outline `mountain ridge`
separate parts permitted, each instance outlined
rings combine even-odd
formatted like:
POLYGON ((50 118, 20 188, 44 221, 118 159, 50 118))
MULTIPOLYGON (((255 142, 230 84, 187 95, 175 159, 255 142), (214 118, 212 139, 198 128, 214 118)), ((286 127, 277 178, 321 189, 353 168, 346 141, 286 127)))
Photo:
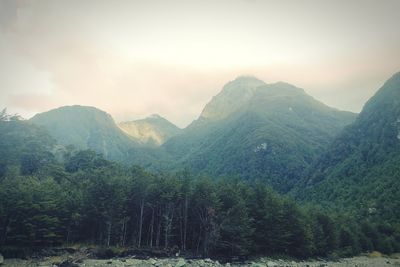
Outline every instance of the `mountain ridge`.
POLYGON ((326 151, 310 170, 309 174, 298 187, 296 194, 301 199, 309 201, 316 201, 343 207, 355 205, 368 216, 370 210, 374 210, 381 216, 400 218, 400 214, 396 208, 400 203, 394 192, 400 189, 398 181, 400 174, 399 164, 400 160, 400 73, 396 73, 368 100, 362 111, 354 122, 346 127, 333 141, 326 151), (391 215, 387 215, 389 210, 391 215))

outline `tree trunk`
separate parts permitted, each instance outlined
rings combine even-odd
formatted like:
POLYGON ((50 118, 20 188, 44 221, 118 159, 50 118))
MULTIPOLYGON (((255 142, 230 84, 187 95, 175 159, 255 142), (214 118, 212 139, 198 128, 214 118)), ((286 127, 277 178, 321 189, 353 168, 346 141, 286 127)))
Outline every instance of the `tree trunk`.
POLYGON ((141 245, 142 233, 143 220, 144 204, 144 199, 142 199, 140 206, 140 216, 139 231, 139 235, 138 246, 140 249, 141 245))
POLYGON ((9 217, 7 217, 7 219, 5 221, 3 232, 2 239, 0 243, 1 245, 5 245, 6 243, 8 231, 8 229, 10 221, 9 217))
POLYGON ((160 242, 158 241, 160 241, 161 229, 161 212, 159 209, 158 215, 159 213, 158 219, 159 217, 158 224, 157 232, 156 241, 156 247, 159 247, 160 242))
POLYGON ((167 248, 169 244, 168 242, 170 233, 172 227, 172 223, 174 215, 174 211, 173 204, 169 203, 166 209, 166 214, 164 215, 165 221, 165 244, 164 244, 166 249, 167 248))
POLYGON ((107 244, 108 248, 110 246, 111 234, 111 229, 112 225, 111 221, 108 222, 107 237, 107 244))
POLYGON ((150 232, 150 247, 154 246, 153 245, 153 239, 154 223, 154 209, 152 209, 152 215, 150 229, 151 229, 150 232))
POLYGON ((188 198, 189 197, 185 196, 184 213, 184 217, 183 234, 183 249, 185 252, 186 248, 187 231, 187 227, 188 207, 188 198))

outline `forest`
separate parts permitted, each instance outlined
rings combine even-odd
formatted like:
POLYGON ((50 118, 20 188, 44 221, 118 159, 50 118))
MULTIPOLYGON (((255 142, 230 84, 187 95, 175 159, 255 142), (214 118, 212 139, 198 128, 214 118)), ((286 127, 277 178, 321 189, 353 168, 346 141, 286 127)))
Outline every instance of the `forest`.
POLYGON ((220 178, 195 175, 186 169, 175 173, 151 173, 137 166, 124 166, 109 160, 90 150, 78 150, 71 147, 58 147, 53 139, 41 128, 3 113, 0 123, 0 180, 0 237, 1 247, 42 247, 79 244, 88 244, 109 247, 127 247, 160 249, 201 256, 240 256, 266 254, 271 255, 288 255, 300 258, 315 256, 341 256, 352 255, 365 251, 377 250, 387 254, 400 250, 400 225, 395 223, 390 224, 371 213, 366 215, 351 211, 338 213, 315 204, 299 204, 289 195, 281 196, 264 183, 256 181, 247 181, 231 177, 220 178))

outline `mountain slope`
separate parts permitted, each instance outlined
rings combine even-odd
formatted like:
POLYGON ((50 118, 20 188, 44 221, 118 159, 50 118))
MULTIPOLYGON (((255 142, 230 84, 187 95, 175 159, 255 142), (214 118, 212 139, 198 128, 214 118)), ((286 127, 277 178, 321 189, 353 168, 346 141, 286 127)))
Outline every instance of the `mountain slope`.
POLYGON ((29 175, 43 169, 48 167, 53 163, 54 159, 52 152, 56 147, 56 141, 43 129, 26 121, 18 120, 9 120, 11 121, 0 120, 0 178, 13 171, 13 168, 19 169, 21 173, 29 175))
POLYGON ((138 145, 119 129, 110 115, 105 112, 93 107, 79 106, 65 106, 35 115, 30 121, 35 124, 45 127, 54 138, 62 145, 73 145, 79 149, 91 149, 102 154, 107 158, 117 160, 122 160, 126 157, 127 151, 138 145))
POLYGON ((341 129, 356 117, 353 113, 339 111, 324 105, 306 94, 303 90, 285 83, 267 84, 253 77, 240 77, 224 86, 222 91, 207 104, 199 118, 186 128, 183 133, 167 141, 163 146, 175 159, 177 164, 182 164, 197 172, 202 172, 214 175, 238 175, 245 179, 262 179, 268 182, 276 189, 285 193, 301 176, 304 171, 341 129))
POLYGON ((321 159, 316 163, 309 176, 299 188, 296 194, 302 199, 315 201, 345 207, 351 206, 367 214, 377 214, 381 217, 387 219, 400 218, 400 200, 398 196, 400 189, 400 86, 400 72, 389 79, 365 105, 362 111, 354 123, 347 127, 343 131, 334 141, 321 159))
POLYGON ((182 130, 164 118, 156 114, 154 114, 144 119, 138 120, 119 123, 118 126, 127 134, 133 139, 143 144, 154 146, 159 146, 161 145, 170 138, 178 134, 182 130))

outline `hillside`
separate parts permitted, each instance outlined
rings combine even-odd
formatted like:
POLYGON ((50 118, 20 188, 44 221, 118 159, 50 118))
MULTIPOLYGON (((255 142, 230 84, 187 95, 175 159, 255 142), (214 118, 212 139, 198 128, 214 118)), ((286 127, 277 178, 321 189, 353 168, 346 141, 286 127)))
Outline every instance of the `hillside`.
POLYGON ((42 128, 25 121, 17 120, 4 121, 0 120, 0 179, 10 173, 20 173, 28 175, 41 171, 51 165, 55 160, 52 153, 56 148, 56 141, 42 128))
POLYGON ((397 73, 387 81, 365 105, 362 111, 354 123, 345 128, 333 142, 327 151, 317 162, 299 188, 296 193, 300 199, 322 203, 327 206, 346 208, 350 207, 366 215, 376 215, 380 218, 394 221, 400 219, 400 201, 398 193, 400 189, 400 89, 400 73, 397 73))
POLYGON ((306 94, 302 89, 282 82, 271 84, 267 84, 253 77, 240 77, 225 85, 221 92, 206 105, 199 118, 186 128, 183 133, 167 141, 162 147, 175 159, 176 164, 185 166, 194 171, 219 176, 237 176, 247 179, 261 179, 269 183, 280 192, 287 192, 300 177, 303 173, 342 128, 354 120, 355 114, 336 110, 325 105, 306 94))
POLYGON ((107 158, 117 160, 125 160, 128 151, 138 145, 119 129, 110 115, 105 112, 93 107, 79 106, 75 105, 62 107, 35 115, 30 121, 35 124, 42 126, 47 129, 50 134, 56 139, 59 144, 64 145, 73 145, 79 149, 91 149, 102 154, 107 158))
POLYGON ((143 144, 153 146, 159 146, 166 142, 169 139, 179 133, 181 129, 161 116, 155 114, 143 119, 138 120, 122 122, 117 125, 127 134, 134 140, 143 144))

